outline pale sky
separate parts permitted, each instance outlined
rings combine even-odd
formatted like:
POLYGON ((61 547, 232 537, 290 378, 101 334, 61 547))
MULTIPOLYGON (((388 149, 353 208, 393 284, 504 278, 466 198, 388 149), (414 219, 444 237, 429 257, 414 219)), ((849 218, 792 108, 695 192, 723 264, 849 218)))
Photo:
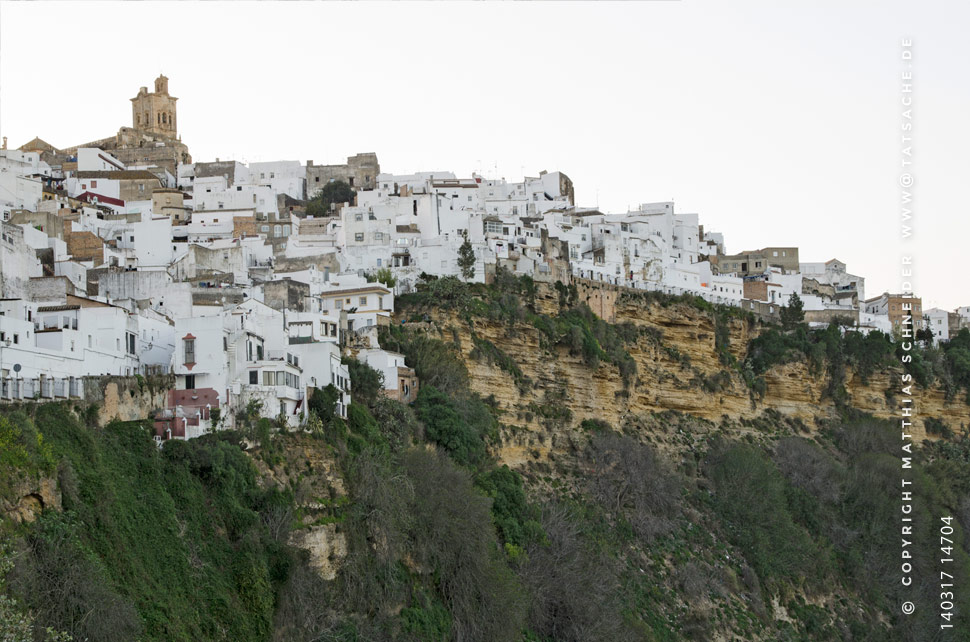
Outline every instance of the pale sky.
POLYGON ((915 255, 913 283, 926 308, 970 305, 970 284, 957 260, 970 235, 965 189, 970 171, 970 2, 766 2, 685 0, 678 2, 571 3, 385 3, 0 2, 0 132, 14 148, 37 136, 61 148, 112 135, 131 122, 130 98, 163 71, 178 102, 178 129, 196 161, 233 158, 246 161, 292 160, 336 163, 357 152, 375 151, 385 172, 448 170, 465 177, 476 171, 513 180, 545 170, 563 170, 575 182, 577 204, 619 213, 639 203, 674 199, 678 212, 697 212, 706 229, 724 232, 729 253, 773 245, 798 245, 802 261, 844 260, 850 272, 865 276, 867 297, 900 289, 900 253, 915 255), (901 79, 903 38, 912 38, 914 241, 904 248, 900 240, 901 79))

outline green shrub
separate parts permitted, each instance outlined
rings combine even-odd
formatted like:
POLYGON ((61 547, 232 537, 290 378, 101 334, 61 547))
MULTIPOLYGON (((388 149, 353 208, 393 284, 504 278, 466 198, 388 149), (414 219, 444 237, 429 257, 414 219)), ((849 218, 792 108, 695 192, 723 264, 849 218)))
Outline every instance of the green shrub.
POLYGON ((506 466, 479 475, 475 483, 492 501, 492 515, 501 541, 521 548, 535 541, 540 541, 545 537, 537 520, 537 511, 528 503, 524 490, 521 476, 506 466))
POLYGON ((744 444, 718 444, 709 457, 707 471, 714 485, 714 509, 724 523, 730 540, 740 548, 763 581, 775 584, 787 582, 797 584, 806 579, 812 580, 813 584, 824 578, 830 567, 830 563, 803 529, 795 524, 788 506, 784 480, 777 470, 761 451, 752 446, 744 444))
POLYGON ((460 465, 475 465, 483 462, 486 454, 484 438, 494 430, 494 420, 487 407, 477 398, 468 399, 465 404, 459 404, 433 386, 427 384, 421 388, 414 406, 417 417, 425 424, 427 439, 442 446, 460 465))

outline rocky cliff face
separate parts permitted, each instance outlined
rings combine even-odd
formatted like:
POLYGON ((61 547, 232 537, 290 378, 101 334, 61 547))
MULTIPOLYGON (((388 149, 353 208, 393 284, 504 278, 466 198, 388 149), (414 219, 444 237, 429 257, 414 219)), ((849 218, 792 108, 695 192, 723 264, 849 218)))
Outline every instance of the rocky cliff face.
POLYGON ((0 517, 11 519, 14 523, 26 523, 33 522, 43 510, 48 509, 61 511, 61 495, 55 479, 48 477, 37 479, 27 479, 18 481, 10 491, 8 498, 0 498, 0 517))
MULTIPOLYGON (((584 419, 602 420, 617 428, 644 423, 649 416, 668 411, 683 413, 712 428, 724 424, 744 425, 768 414, 776 422, 789 422, 810 433, 820 419, 837 417, 835 405, 825 394, 828 374, 811 372, 806 362, 794 362, 774 367, 765 374, 766 389, 763 398, 752 393, 738 372, 721 364, 715 341, 714 315, 687 304, 663 305, 618 297, 612 311, 616 323, 629 323, 643 329, 635 342, 625 346, 637 364, 636 380, 626 387, 616 366, 603 362, 593 369, 562 345, 547 349, 540 345, 541 333, 534 326, 474 318, 469 322, 443 310, 432 317, 443 341, 457 340, 469 370, 472 388, 484 397, 492 396, 503 415, 502 423, 509 426, 496 453, 503 462, 515 467, 570 451, 584 419), (513 359, 533 385, 519 387, 511 374, 484 358, 474 358, 474 338, 489 341, 513 359)), ((900 369, 877 372, 865 383, 848 368, 845 385, 851 407, 884 419, 899 415, 898 402, 903 396, 900 369)), ((918 440, 927 437, 922 420, 928 417, 942 419, 953 427, 970 424, 970 407, 961 399, 947 401, 941 388, 922 389, 912 386, 915 411, 914 433, 918 440)), ((729 350, 739 361, 744 359, 748 344, 758 333, 760 327, 737 318, 729 321, 729 350)), ((536 310, 554 315, 559 305, 552 296, 538 297, 536 310)))
POLYGON ((270 524, 282 528, 293 516, 295 525, 289 534, 289 544, 307 550, 309 565, 325 580, 335 579, 339 565, 348 552, 346 537, 338 528, 339 516, 348 499, 343 478, 331 453, 305 435, 289 435, 281 442, 278 461, 272 467, 256 456, 253 460, 260 472, 261 485, 281 489, 291 489, 294 493, 294 503, 298 515, 281 515, 279 522, 270 524))

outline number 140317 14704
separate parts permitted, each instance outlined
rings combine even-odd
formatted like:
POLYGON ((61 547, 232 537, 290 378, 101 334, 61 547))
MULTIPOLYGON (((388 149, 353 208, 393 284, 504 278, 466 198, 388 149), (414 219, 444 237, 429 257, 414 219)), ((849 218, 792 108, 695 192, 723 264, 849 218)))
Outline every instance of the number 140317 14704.
POLYGON ((952 569, 953 557, 953 540, 949 538, 954 534, 953 522, 954 518, 950 516, 945 516, 941 518, 940 535, 940 562, 942 569, 940 573, 940 586, 939 603, 941 622, 940 629, 952 629, 954 625, 952 623, 955 598, 954 587, 954 574, 945 572, 948 567, 952 569))

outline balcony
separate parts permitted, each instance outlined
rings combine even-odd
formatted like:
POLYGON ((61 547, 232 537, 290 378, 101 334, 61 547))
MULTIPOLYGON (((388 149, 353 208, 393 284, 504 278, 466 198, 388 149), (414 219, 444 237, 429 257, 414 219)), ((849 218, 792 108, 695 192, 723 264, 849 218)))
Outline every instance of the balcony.
POLYGON ((37 378, 21 378, 10 377, 0 379, 0 400, 9 401, 15 401, 35 399, 53 399, 80 398, 83 392, 82 380, 77 378, 53 378, 49 377, 37 378))
POLYGON ((305 393, 302 388, 296 388, 286 385, 243 384, 241 387, 241 396, 246 397, 272 398, 298 401, 304 399, 305 393))

